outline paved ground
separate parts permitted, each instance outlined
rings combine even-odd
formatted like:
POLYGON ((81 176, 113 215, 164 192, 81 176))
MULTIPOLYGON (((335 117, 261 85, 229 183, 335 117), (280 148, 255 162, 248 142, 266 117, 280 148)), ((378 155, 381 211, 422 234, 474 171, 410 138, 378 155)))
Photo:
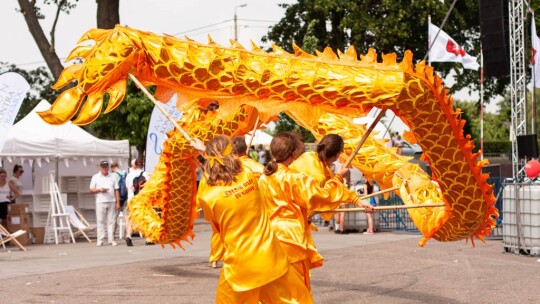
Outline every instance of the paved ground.
MULTIPOLYGON (((315 234, 315 240, 326 261, 324 266, 313 271, 312 278, 313 293, 316 303, 512 303, 540 303, 540 259, 503 253, 501 241, 489 241, 485 244, 477 243, 476 249, 463 242, 448 243, 428 242, 426 248, 418 248, 419 235, 384 232, 370 236, 360 234, 336 235, 324 229, 315 234)), ((30 246, 26 253, 13 248, 8 251, 0 250, 0 282, 1 290, 0 303, 213 303, 219 271, 208 267, 207 260, 210 233, 207 225, 199 223, 196 227, 197 234, 194 245, 186 245, 186 251, 144 245, 144 241, 136 238, 134 247, 127 247, 122 243, 116 247, 100 247, 87 243, 30 246)))

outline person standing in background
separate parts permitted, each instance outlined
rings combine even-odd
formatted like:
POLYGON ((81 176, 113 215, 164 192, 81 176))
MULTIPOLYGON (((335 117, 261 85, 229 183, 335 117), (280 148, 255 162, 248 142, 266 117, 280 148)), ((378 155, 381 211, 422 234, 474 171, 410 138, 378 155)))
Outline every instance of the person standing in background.
POLYGON ((262 144, 259 144, 257 148, 258 156, 259 154, 258 161, 258 162, 264 165, 267 163, 266 154, 266 153, 262 144))
POLYGON ((4 225, 6 224, 8 205, 11 201, 15 199, 16 197, 15 198, 11 196, 12 189, 10 187, 8 182, 7 181, 7 172, 2 168, 0 168, 0 216, 1 224, 4 225))
MULTIPOLYGON (((135 196, 133 183, 135 178, 142 176, 147 180, 149 179, 149 174, 144 171, 144 161, 141 159, 136 159, 134 163, 134 167, 128 174, 126 178, 126 185, 128 192, 128 197, 126 206, 128 205, 131 199, 135 196)), ((125 208, 124 218, 125 220, 126 246, 133 246, 131 237, 133 232, 129 218, 128 209, 129 208, 125 208)))
POLYGON ((113 246, 117 245, 114 239, 114 231, 116 224, 116 212, 120 207, 120 199, 118 182, 116 180, 114 176, 109 173, 109 163, 103 160, 100 164, 100 171, 92 177, 90 185, 90 192, 96 194, 96 210, 97 232, 97 246, 102 246, 105 239, 105 230, 107 226, 107 235, 108 243, 113 246))
POLYGON ((135 169, 135 165, 136 159, 132 159, 132 160, 130 164, 130 168, 128 169, 128 173, 135 169))
POLYGON ((16 203, 16 199, 17 197, 22 195, 23 188, 23 184, 20 178, 24 172, 24 171, 21 165, 16 164, 13 169, 13 175, 9 180, 9 186, 12 191, 12 199, 11 203, 16 203))
POLYGON ((254 160, 246 155, 247 145, 245 141, 245 137, 241 136, 237 136, 231 139, 233 146, 233 151, 240 160, 245 168, 246 167, 252 171, 254 175, 257 179, 262 175, 264 170, 264 166, 260 163, 254 160))
POLYGON ((248 156, 252 159, 256 161, 258 161, 259 155, 257 151, 255 150, 255 146, 251 145, 249 151, 248 156))
MULTIPOLYGON (((372 213, 366 213, 367 220, 368 224, 368 228, 367 229, 363 234, 370 235, 374 234, 374 226, 373 217, 372 213)), ((374 187, 370 181, 366 180, 365 184, 362 187, 363 193, 360 193, 360 195, 369 195, 373 193, 374 187)), ((371 206, 376 207, 376 201, 375 197, 371 197, 363 200, 365 203, 369 203, 371 206)))

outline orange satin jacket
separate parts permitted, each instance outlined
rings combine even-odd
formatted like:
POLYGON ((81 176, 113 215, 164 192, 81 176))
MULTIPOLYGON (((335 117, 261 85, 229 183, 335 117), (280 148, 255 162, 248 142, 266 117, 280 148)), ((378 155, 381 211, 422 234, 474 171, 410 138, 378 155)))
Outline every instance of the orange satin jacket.
POLYGON ((258 179, 260 178, 264 171, 264 166, 260 163, 259 162, 254 160, 247 156, 241 156, 239 158, 242 163, 243 166, 246 167, 252 171, 254 176, 258 179))
POLYGON ((206 178, 201 179, 197 196, 199 205, 204 211, 205 219, 209 221, 215 233, 219 233, 225 251, 223 258, 223 270, 225 278, 235 291, 246 291, 262 286, 284 275, 289 270, 289 262, 277 238, 272 229, 267 215, 264 210, 258 187, 257 180, 249 170, 245 170, 237 176, 237 181, 229 185, 221 185, 211 186, 207 184, 206 178))
POLYGON ((344 187, 342 177, 337 175, 326 182, 324 186, 320 186, 319 182, 307 175, 292 169, 283 164, 279 164, 276 172, 270 176, 262 175, 259 181, 259 186, 264 206, 269 216, 274 231, 281 242, 291 263, 307 259, 318 253, 312 252, 315 248, 310 248, 311 233, 308 222, 308 211, 325 211, 337 208, 342 201, 350 201, 355 204, 360 203, 355 194, 344 187))

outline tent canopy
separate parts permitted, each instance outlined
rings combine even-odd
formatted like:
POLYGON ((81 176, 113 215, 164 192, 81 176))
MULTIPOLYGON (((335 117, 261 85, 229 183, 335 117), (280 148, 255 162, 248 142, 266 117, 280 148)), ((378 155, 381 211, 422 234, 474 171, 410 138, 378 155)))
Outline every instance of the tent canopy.
POLYGON ((69 122, 63 125, 58 126, 50 125, 43 121, 36 112, 48 109, 52 105, 43 99, 29 114, 11 128, 4 146, 0 154, 0 158, 18 158, 32 160, 39 160, 43 158, 75 159, 84 158, 92 158, 96 157, 126 159, 129 157, 129 144, 128 140, 111 141, 112 140, 101 140, 69 122))
MULTIPOLYGON (((264 146, 269 146, 271 141, 273 138, 272 136, 260 130, 256 130, 254 140, 253 138, 252 145, 257 145, 261 144, 264 146)), ((246 142, 248 145, 250 141, 252 136, 250 134, 246 134, 245 136, 246 142)))

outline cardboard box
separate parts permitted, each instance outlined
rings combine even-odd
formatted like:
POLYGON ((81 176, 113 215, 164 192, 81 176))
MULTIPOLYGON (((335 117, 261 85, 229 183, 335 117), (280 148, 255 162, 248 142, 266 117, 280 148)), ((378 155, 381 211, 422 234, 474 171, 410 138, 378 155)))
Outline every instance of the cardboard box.
POLYGON ((45 232, 45 227, 31 227, 30 230, 32 235, 31 237, 34 244, 44 244, 45 232))
POLYGON ((21 216, 21 217, 25 215, 25 214, 29 214, 29 204, 9 204, 8 207, 8 215, 21 216))
POLYGON ((29 227, 29 214, 24 214, 23 216, 17 215, 8 215, 7 218, 7 225, 18 225, 25 226, 29 227))
POLYGON ((29 218, 28 214, 23 215, 25 216, 18 216, 8 215, 7 220, 7 227, 8 231, 12 233, 19 230, 25 230, 29 232, 30 225, 29 224, 29 218))

